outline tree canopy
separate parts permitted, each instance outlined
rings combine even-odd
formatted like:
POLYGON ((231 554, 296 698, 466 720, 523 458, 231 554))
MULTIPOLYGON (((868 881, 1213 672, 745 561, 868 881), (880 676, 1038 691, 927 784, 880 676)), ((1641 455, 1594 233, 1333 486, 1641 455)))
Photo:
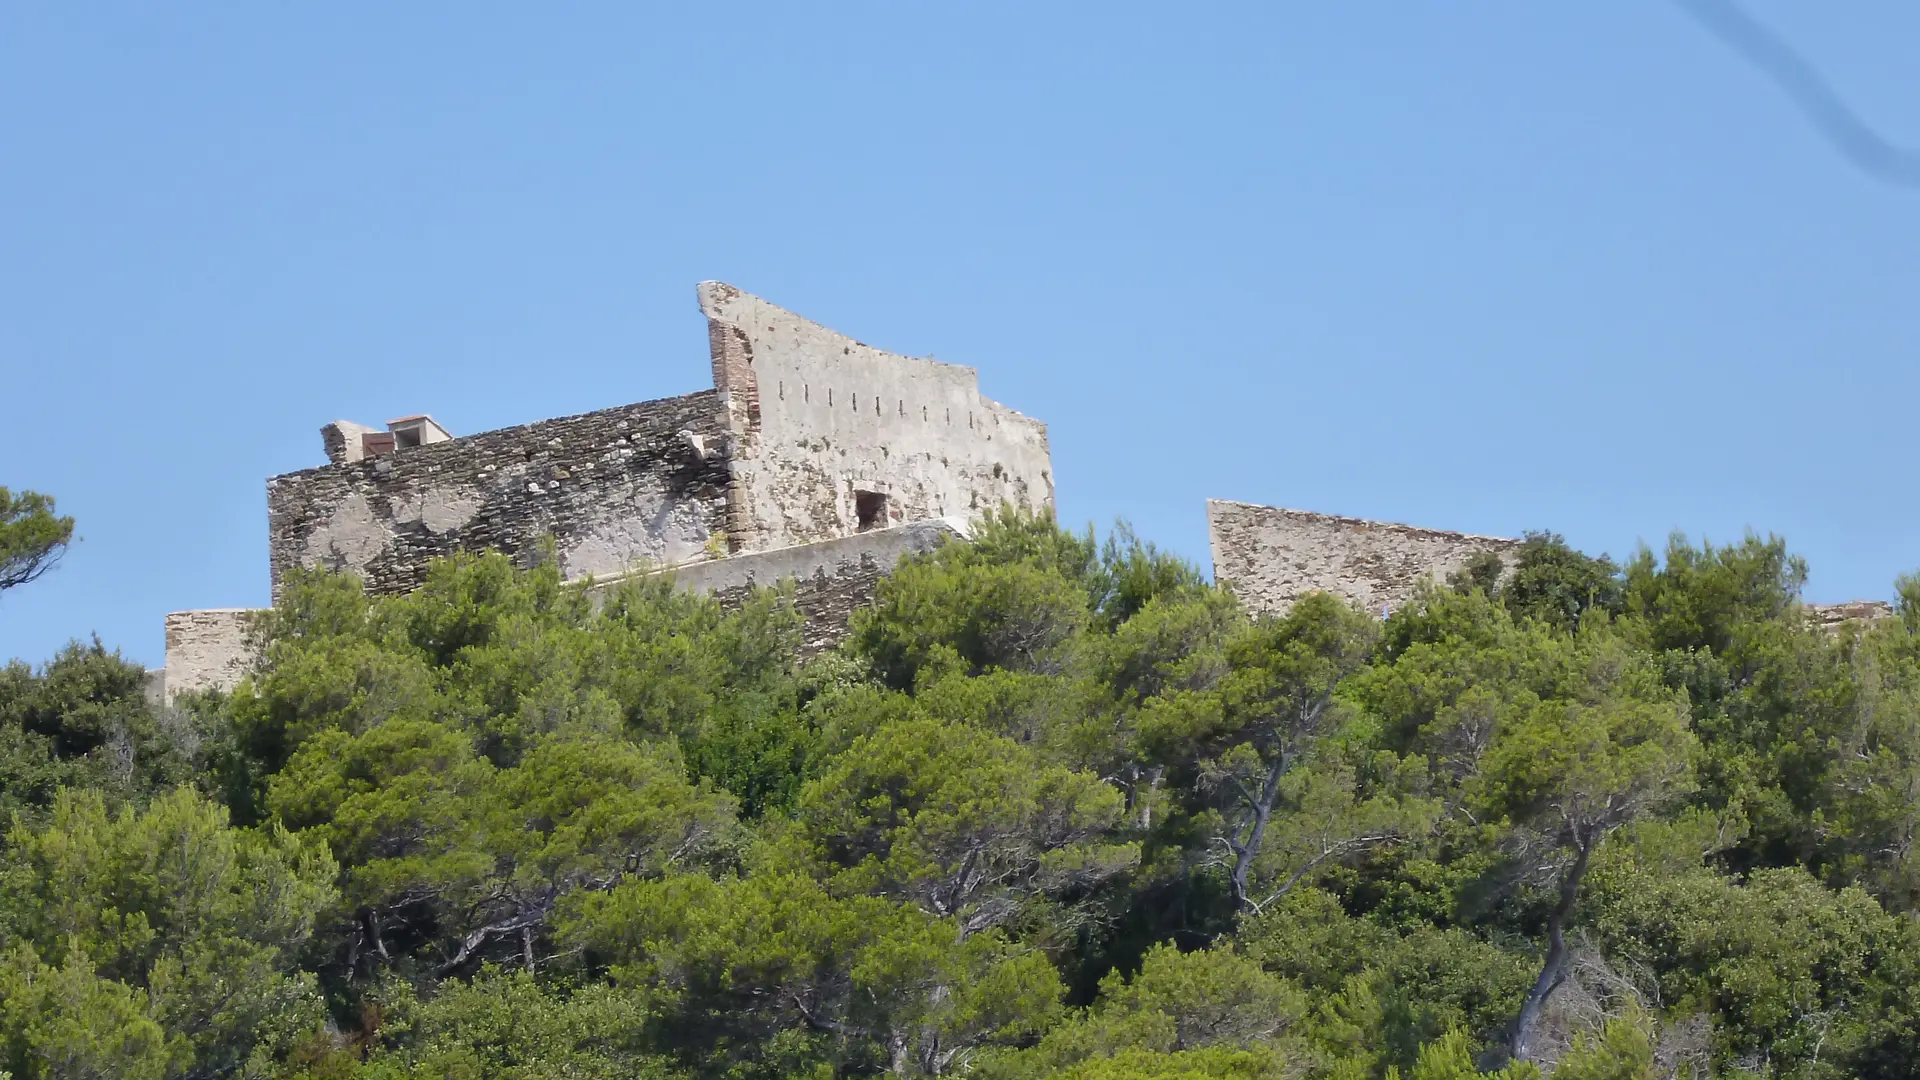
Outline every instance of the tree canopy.
POLYGON ((296 573, 259 629, 262 664, 234 690, 150 703, 139 670, 97 641, 0 670, 0 1076, 42 1078, 760 1078, 969 1075, 1007 1080, 1880 1077, 1912 1076, 1920 1034, 1920 581, 1901 580, 1896 618, 1825 629, 1799 606, 1806 568, 1778 538, 1666 546, 1615 562, 1530 533, 1509 574, 1472 566, 1379 620, 1322 593, 1257 619, 1195 568, 1118 527, 1105 538, 1011 512, 897 568, 837 649, 803 660, 792 596, 764 589, 731 609, 643 578, 597 596, 494 554, 444 560, 410 596, 371 598, 350 577, 296 573))
POLYGON ((0 486, 0 591, 26 584, 36 579, 55 566, 73 539, 75 524, 73 517, 56 515, 54 498, 28 490, 15 494, 0 486))

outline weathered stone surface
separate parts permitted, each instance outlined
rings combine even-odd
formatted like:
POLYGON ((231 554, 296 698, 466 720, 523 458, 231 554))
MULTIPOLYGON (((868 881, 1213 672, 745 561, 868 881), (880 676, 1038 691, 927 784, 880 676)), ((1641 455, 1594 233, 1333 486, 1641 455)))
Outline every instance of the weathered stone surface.
MULTIPOLYGON (((753 588, 793 581, 795 606, 804 618, 802 655, 811 655, 836 644, 846 636, 852 612, 873 602, 879 582, 907 555, 929 552, 947 540, 968 538, 970 526, 963 520, 937 518, 815 543, 692 563, 678 568, 632 571, 641 574, 671 574, 677 588, 710 596, 730 610, 745 602, 753 588)), ((152 690, 169 700, 181 692, 211 689, 231 690, 258 659, 247 637, 252 621, 264 612, 245 609, 221 609, 173 613, 167 616, 167 667, 148 675, 164 689, 152 690)), ((594 579, 592 591, 602 593, 630 575, 594 579)))
POLYGON ((1848 623, 1869 625, 1882 619, 1894 617, 1895 612, 1891 605, 1881 601, 1854 601, 1832 604, 1807 604, 1803 609, 1810 622, 1817 627, 1834 631, 1848 623))
POLYGON ((1443 579, 1483 551, 1507 558, 1520 541, 1210 499, 1207 508, 1215 581, 1231 589, 1254 612, 1281 614, 1308 592, 1323 590, 1356 603, 1376 615, 1405 603, 1422 576, 1443 579))
POLYGON ((729 435, 718 395, 708 391, 395 450, 377 458, 341 462, 273 478, 268 483, 270 558, 275 597, 284 574, 292 567, 320 567, 357 573, 372 593, 402 593, 422 583, 429 560, 461 550, 498 550, 530 563, 550 536, 567 577, 624 572, 639 562, 673 564, 706 557, 724 521, 728 478, 726 458, 711 448, 726 445, 729 435))
MULTIPOLYGON (((1053 485, 1045 425, 980 395, 973 368, 885 353, 719 282, 705 282, 697 294, 708 323, 714 390, 452 439, 424 415, 389 422, 388 432, 343 420, 324 426, 321 440, 331 463, 268 480, 270 571, 276 600, 291 568, 314 567, 354 573, 373 594, 401 594, 423 583, 430 560, 460 551, 496 550, 530 565, 549 541, 568 580, 675 568, 683 584, 734 601, 753 583, 796 579, 796 599, 808 618, 808 649, 821 648, 843 634, 852 608, 870 600, 876 583, 906 551, 925 550, 936 537, 964 532, 966 522, 1005 503, 1037 510, 1053 507, 1053 485)), ((231 685, 244 666, 193 630, 176 675, 171 615, 166 695, 178 686, 231 685)))
POLYGON ((973 368, 892 354, 870 347, 720 282, 701 283, 699 301, 709 320, 709 342, 716 388, 722 392, 735 436, 728 531, 734 551, 761 551, 848 535, 867 527, 943 517, 970 519, 1005 502, 1034 509, 1052 508, 1053 484, 1045 425, 980 395, 973 368), (862 522, 863 506, 883 520, 862 522))
POLYGON ((143 696, 148 703, 157 706, 164 705, 166 701, 165 681, 166 675, 165 667, 146 669, 143 682, 143 696))
POLYGON ((160 683, 160 695, 169 701, 183 693, 213 689, 230 690, 254 665, 257 658, 249 636, 257 610, 228 608, 175 612, 164 616, 166 662, 160 683))
POLYGON ((679 588, 712 596, 729 609, 743 602, 754 587, 794 581, 794 603, 805 619, 803 653, 811 654, 834 645, 845 637, 852 612, 873 602, 879 582, 907 555, 924 553, 951 539, 967 539, 970 526, 962 519, 934 519, 829 540, 699 563, 668 571, 679 588))
POLYGON ((769 551, 942 516, 969 519, 1004 502, 1039 510, 1052 507, 1053 486, 1044 425, 980 395, 974 369, 875 350, 722 283, 701 284, 699 302, 707 317, 715 390, 421 445, 362 452, 364 439, 387 436, 368 426, 338 420, 321 431, 331 464, 269 480, 270 558, 275 594, 286 571, 298 565, 354 572, 376 593, 404 592, 422 583, 428 561, 460 550, 501 550, 528 562, 550 536, 567 577, 618 574, 637 565, 678 566, 732 553, 769 551))

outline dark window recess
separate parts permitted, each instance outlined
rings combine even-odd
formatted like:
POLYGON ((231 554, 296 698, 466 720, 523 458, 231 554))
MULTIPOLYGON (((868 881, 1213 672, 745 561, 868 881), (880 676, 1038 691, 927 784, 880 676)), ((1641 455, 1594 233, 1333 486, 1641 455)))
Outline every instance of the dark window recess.
POLYGON ((855 495, 855 506, 859 529, 863 531, 886 526, 888 522, 887 511, 887 497, 882 493, 856 490, 855 495))

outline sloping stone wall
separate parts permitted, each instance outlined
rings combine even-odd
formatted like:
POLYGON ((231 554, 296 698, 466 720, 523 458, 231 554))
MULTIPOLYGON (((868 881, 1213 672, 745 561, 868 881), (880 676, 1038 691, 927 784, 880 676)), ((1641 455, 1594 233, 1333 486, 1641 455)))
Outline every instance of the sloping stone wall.
POLYGON ((708 317, 714 377, 736 434, 729 532, 735 550, 760 551, 844 536, 868 527, 944 517, 970 519, 1005 502, 1037 510, 1053 506, 1054 487, 1045 424, 981 396, 973 368, 893 354, 868 346, 720 282, 699 285, 700 306, 708 317), (880 521, 862 522, 863 491, 867 509, 881 506, 880 521))
POLYGON ((846 636, 852 612, 873 602, 879 583, 905 556, 929 552, 945 541, 968 537, 968 523, 954 519, 935 519, 823 541, 695 564, 670 571, 677 587, 712 596, 724 606, 733 607, 743 602, 753 588, 793 580, 795 606, 805 618, 803 654, 812 654, 835 645, 846 636))
POLYGON ((1356 603, 1375 615, 1404 604, 1423 575, 1442 580, 1483 551, 1506 557, 1518 547, 1518 540, 1473 535, 1211 499, 1206 503, 1215 581, 1231 589, 1253 612, 1281 614, 1306 593, 1323 590, 1356 603))
POLYGON ((544 539, 552 536, 563 573, 569 578, 625 572, 638 563, 669 565, 713 555, 726 511, 728 429, 718 393, 709 391, 497 430, 275 477, 268 482, 270 562, 275 597, 284 574, 292 567, 321 567, 358 573, 372 593, 404 593, 423 582, 428 560, 462 550, 498 550, 530 563, 544 539))

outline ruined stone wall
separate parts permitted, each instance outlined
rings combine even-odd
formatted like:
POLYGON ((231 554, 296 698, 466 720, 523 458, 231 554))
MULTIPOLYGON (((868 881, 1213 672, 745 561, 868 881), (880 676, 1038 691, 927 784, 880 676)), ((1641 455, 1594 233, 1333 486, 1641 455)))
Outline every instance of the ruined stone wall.
POLYGON ((755 586, 769 587, 786 580, 794 582, 794 604, 804 618, 802 653, 810 655, 836 644, 846 636, 852 612, 873 602, 879 583, 907 555, 928 552, 947 540, 968 537, 968 524, 960 520, 942 519, 912 523, 830 540, 694 564, 671 571, 677 587, 712 596, 725 607, 742 604, 755 586))
POLYGON ((1866 628, 1881 620, 1894 617, 1896 613, 1891 604, 1883 601, 1854 601, 1828 604, 1805 604, 1803 610, 1810 623, 1817 628, 1834 631, 1851 624, 1866 628))
POLYGON ((1254 612, 1281 614, 1306 593, 1323 590, 1354 602, 1376 615, 1405 603, 1422 577, 1430 575, 1441 581, 1482 551, 1506 557, 1520 545, 1518 540, 1464 534, 1220 500, 1208 500, 1207 511, 1215 580, 1231 589, 1254 612))
POLYGON ((160 697, 169 701, 180 694, 214 689, 229 690, 255 666, 257 656, 249 635, 255 618, 262 613, 249 609, 206 609, 169 613, 164 618, 165 666, 160 685, 160 697))
MULTIPOLYGON (((802 656, 832 647, 846 636, 853 611, 873 603, 879 583, 907 555, 929 552, 945 541, 968 537, 968 524, 955 519, 911 523, 822 542, 688 564, 674 569, 630 572, 672 574, 676 588, 714 597, 726 609, 742 605, 755 587, 773 587, 784 581, 793 582, 795 606, 803 618, 802 656)), ((260 660, 249 636, 254 620, 266 612, 248 609, 217 609, 171 613, 166 618, 166 668, 149 672, 149 697, 159 702, 184 692, 214 689, 230 691, 260 660)), ((593 586, 596 597, 630 576, 621 573, 593 586)))
POLYGON ((708 317, 716 389, 721 391, 736 435, 728 518, 729 543, 735 551, 760 551, 839 537, 861 530, 862 491, 885 497, 879 525, 945 517, 969 519, 1004 502, 1035 509, 1052 507, 1053 485, 1045 425, 980 395, 974 369, 892 354, 855 341, 725 284, 707 281, 698 288, 702 310, 708 317))
POLYGON ((472 435, 275 477, 268 482, 270 561, 275 598, 283 575, 292 567, 321 567, 357 573, 374 593, 404 593, 423 582, 428 560, 462 550, 502 550, 524 564, 536 557, 543 537, 552 536, 566 578, 626 572, 638 562, 670 564, 707 557, 724 525, 728 480, 727 447, 730 436, 720 396, 710 391, 472 435))

